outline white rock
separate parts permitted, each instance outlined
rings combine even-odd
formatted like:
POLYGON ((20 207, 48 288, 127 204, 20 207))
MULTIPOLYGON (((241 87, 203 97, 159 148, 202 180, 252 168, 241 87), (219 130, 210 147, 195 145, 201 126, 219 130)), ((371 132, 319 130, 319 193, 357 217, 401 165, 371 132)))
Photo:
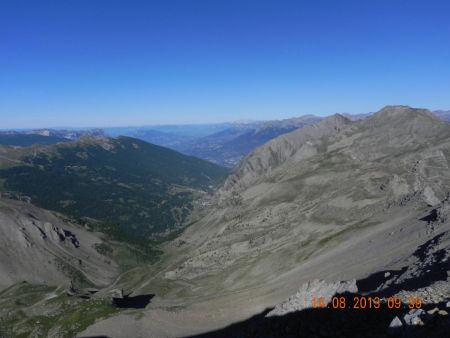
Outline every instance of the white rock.
POLYGON ((358 291, 355 280, 344 282, 339 281, 332 283, 327 282, 323 280, 314 280, 314 281, 303 284, 297 293, 285 301, 279 304, 271 311, 265 317, 280 316, 293 312, 313 307, 313 298, 316 298, 318 304, 320 302, 319 298, 323 298, 323 303, 325 307, 331 302, 332 297, 336 294, 340 294, 346 292, 354 293, 358 291))
POLYGON ((391 322, 389 326, 389 328, 398 328, 403 326, 403 325, 400 319, 396 316, 391 322))
POLYGON ((432 309, 427 311, 428 314, 431 315, 432 315, 438 312, 439 310, 440 309, 436 307, 432 309))
POLYGON ((423 323, 420 317, 421 316, 425 314, 425 311, 422 309, 411 309, 408 314, 405 315, 403 319, 407 326, 408 325, 414 325, 412 326, 419 325, 423 325, 423 323))

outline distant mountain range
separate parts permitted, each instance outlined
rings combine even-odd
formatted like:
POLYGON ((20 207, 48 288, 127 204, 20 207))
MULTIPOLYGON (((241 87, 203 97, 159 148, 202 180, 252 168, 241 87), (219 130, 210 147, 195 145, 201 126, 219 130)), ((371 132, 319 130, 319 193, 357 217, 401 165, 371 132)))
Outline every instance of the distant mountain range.
POLYGON ((66 142, 78 139, 83 136, 104 136, 104 132, 100 129, 84 130, 79 131, 71 130, 41 129, 34 130, 14 131, 15 130, 7 131, 0 131, 0 145, 19 146, 24 147, 34 145, 45 145, 54 144, 60 142, 66 142))
MULTIPOLYGON (((113 136, 122 134, 141 139, 145 141, 174 149, 185 154, 195 156, 232 169, 247 155, 255 148, 276 137, 318 122, 324 117, 305 115, 300 117, 282 120, 227 123, 215 125, 193 126, 152 126, 144 128, 117 128, 112 131, 106 130, 107 134, 113 136), (207 134, 213 130, 217 132, 207 134)), ((363 120, 374 113, 350 114, 341 114, 352 121, 363 120)), ((435 114, 444 121, 450 121, 450 112, 436 110, 435 114)))
POLYGON ((106 133, 111 136, 124 135, 137 138, 147 142, 171 148, 185 154, 195 156, 226 167, 233 167, 254 148, 264 143, 273 138, 296 129, 318 122, 322 118, 312 115, 305 115, 305 116, 283 120, 265 121, 236 122, 213 125, 162 126, 131 128, 113 128, 105 129, 106 133))
POLYGON ((320 121, 321 118, 311 115, 302 116, 302 117, 283 120, 266 121, 246 124, 236 124, 218 133, 211 135, 182 144, 176 145, 176 149, 183 153, 206 159, 212 162, 228 167, 233 167, 244 157, 250 152, 257 147, 278 136, 320 121))
POLYGON ((66 142, 71 140, 59 137, 51 136, 45 136, 37 134, 10 133, 0 133, 0 145, 17 146, 25 147, 38 144, 43 145, 55 144, 59 142, 66 142))
POLYGON ((436 111, 433 112, 433 113, 442 120, 445 121, 450 122, 450 111, 438 110, 436 111))
MULTIPOLYGON (((127 136, 139 139, 147 142, 176 150, 184 154, 198 157, 229 168, 235 167, 239 161, 257 147, 276 137, 318 122, 324 117, 305 115, 300 117, 283 120, 236 122, 212 124, 176 125, 161 125, 137 127, 122 127, 86 130, 64 130, 46 129, 23 131, 0 131, 0 144, 19 146, 29 146, 33 144, 52 144, 69 140, 75 140, 84 135, 102 136, 106 135, 112 137, 127 136)), ((352 121, 363 120, 374 113, 350 114, 341 114, 352 121)), ((439 110, 432 112, 443 121, 450 121, 450 111, 439 110)))

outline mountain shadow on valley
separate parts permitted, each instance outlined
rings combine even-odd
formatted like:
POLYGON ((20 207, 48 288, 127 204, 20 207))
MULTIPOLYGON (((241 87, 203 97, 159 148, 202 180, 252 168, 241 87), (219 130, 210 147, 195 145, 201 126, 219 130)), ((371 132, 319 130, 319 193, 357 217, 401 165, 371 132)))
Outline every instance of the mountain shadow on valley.
MULTIPOLYGON (((230 337, 249 338, 257 337, 264 338, 287 337, 381 337, 443 337, 447 335, 450 323, 448 317, 436 316, 430 318, 424 326, 405 326, 395 329, 389 328, 391 322, 397 315, 400 319, 410 310, 406 304, 398 309, 389 309, 386 303, 381 303, 380 308, 353 309, 354 297, 362 297, 353 293, 346 293, 337 296, 344 297, 349 307, 342 309, 324 308, 312 308, 287 314, 282 316, 265 317, 273 309, 268 309, 244 321, 233 324, 222 329, 193 336, 189 338, 226 338, 230 337)), ((428 305, 422 308, 426 311, 435 306, 428 305)), ((445 307, 445 303, 439 305, 445 307)))
POLYGON ((147 295, 129 296, 125 296, 121 298, 116 298, 115 296, 112 300, 112 305, 118 308, 138 309, 142 309, 146 307, 151 301, 151 299, 153 299, 155 295, 153 294, 145 294, 147 295))
POLYGON ((423 244, 419 246, 413 254, 418 260, 416 264, 396 270, 385 270, 374 273, 363 279, 357 281, 358 290, 364 293, 369 292, 378 288, 388 281, 392 281, 378 293, 382 296, 388 296, 403 291, 411 291, 426 287, 438 281, 446 281, 448 277, 447 273, 450 269, 450 260, 447 256, 447 249, 442 249, 436 250, 436 246, 440 243, 441 239, 446 235, 446 232, 437 235, 423 244))

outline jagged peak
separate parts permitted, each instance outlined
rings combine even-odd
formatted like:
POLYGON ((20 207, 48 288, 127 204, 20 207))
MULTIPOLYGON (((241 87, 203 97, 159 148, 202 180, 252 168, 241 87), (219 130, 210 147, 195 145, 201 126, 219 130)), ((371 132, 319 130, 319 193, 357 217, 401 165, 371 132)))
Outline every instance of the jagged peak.
POLYGON ((340 114, 337 113, 335 114, 327 117, 317 123, 318 124, 316 124, 312 126, 320 129, 325 127, 326 128, 332 127, 336 128, 340 128, 353 123, 350 119, 340 114))
POLYGON ((350 119, 343 115, 339 113, 336 113, 324 119, 325 120, 329 120, 327 119, 334 121, 340 122, 346 124, 352 123, 352 121, 350 119))

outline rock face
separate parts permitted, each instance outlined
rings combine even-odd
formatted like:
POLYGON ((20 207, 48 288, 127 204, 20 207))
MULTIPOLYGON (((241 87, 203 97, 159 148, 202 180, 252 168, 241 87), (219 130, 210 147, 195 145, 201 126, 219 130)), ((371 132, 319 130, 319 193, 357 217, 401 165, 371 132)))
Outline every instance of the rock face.
POLYGON ((313 308, 314 306, 312 299, 314 298, 318 299, 323 297, 323 306, 327 306, 331 301, 333 296, 347 292, 356 293, 358 290, 355 280, 344 282, 339 281, 331 283, 321 280, 314 280, 314 281, 303 284, 297 293, 284 302, 275 306, 275 308, 266 315, 267 317, 276 316, 281 316, 293 312, 309 308, 313 308))
POLYGON ((117 272, 117 267, 115 263, 102 256, 94 249, 94 245, 102 241, 94 235, 79 227, 64 222, 53 214, 49 212, 21 202, 0 198, 0 288, 6 287, 12 284, 23 281, 51 285, 68 284, 71 279, 84 279, 89 282, 100 285, 109 283, 117 272))

